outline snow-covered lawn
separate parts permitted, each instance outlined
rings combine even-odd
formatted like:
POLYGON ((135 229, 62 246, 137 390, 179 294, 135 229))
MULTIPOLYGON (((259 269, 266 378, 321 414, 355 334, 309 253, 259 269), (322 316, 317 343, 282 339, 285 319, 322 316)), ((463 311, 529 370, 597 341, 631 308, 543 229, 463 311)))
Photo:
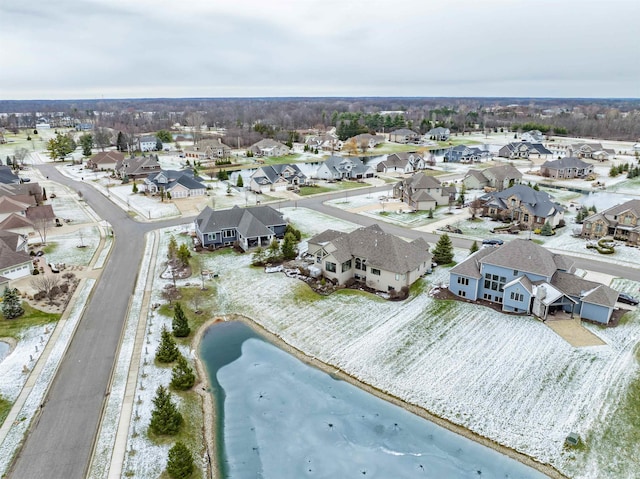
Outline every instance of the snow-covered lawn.
POLYGON ((65 263, 67 266, 72 265, 88 265, 96 251, 100 242, 100 230, 95 226, 83 226, 71 232, 59 235, 49 234, 47 239, 48 249, 46 256, 47 262, 60 263, 65 263))
MULTIPOLYGON (((615 329, 589 328, 607 342, 607 346, 577 349, 570 346, 542 323, 530 317, 504 315, 472 304, 435 300, 427 292, 448 281, 448 270, 440 268, 423 280, 423 291, 402 302, 389 302, 361 293, 344 291, 325 297, 317 296, 303 283, 278 273, 266 274, 260 269, 250 267, 250 256, 227 252, 201 255, 203 266, 220 276, 208 282, 211 295, 205 300, 211 316, 236 313, 248 316, 308 355, 338 367, 361 380, 501 443, 555 466, 572 478, 598 478, 608 456, 618 454, 600 433, 611 416, 619 413, 615 396, 625 392, 638 370, 633 351, 640 338, 640 318, 635 312, 615 329), (566 450, 563 446, 567 433, 574 431, 590 443, 584 450, 566 450)), ((136 451, 135 461, 141 470, 157 475, 162 471, 165 451, 149 443, 143 432, 148 424, 148 412, 141 408, 135 441, 130 443, 136 451)), ((148 364, 145 384, 143 403, 148 404, 154 380, 167 382, 167 372, 148 364)), ((635 457, 617 461, 615 477, 631 477, 640 465, 635 457)), ((155 351, 159 325, 170 320, 157 318, 154 324, 148 350, 155 351)), ((160 301, 159 293, 165 281, 157 280, 152 301, 160 301)), ((300 222, 312 220, 317 224, 317 216, 303 213, 300 222)), ((638 283, 624 282, 624 289, 637 290, 638 283)), ((456 251, 458 262, 467 255, 467 251, 456 251)), ((286 213, 295 223, 297 209, 286 213)))

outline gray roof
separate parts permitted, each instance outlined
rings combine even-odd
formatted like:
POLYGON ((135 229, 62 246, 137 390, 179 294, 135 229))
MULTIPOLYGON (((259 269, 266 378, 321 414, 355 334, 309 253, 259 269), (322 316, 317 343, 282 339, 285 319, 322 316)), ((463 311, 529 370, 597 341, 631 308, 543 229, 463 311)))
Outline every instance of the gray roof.
POLYGON ((504 146, 508 151, 513 152, 519 149, 524 144, 529 151, 543 155, 550 155, 553 153, 545 147, 541 143, 519 142, 513 142, 504 146))
POLYGON ((412 130, 404 128, 401 128, 390 132, 390 135, 394 135, 413 136, 419 136, 419 134, 412 130))
POLYGON ((484 257, 481 261, 482 264, 489 264, 502 267, 542 276, 546 278, 551 278, 558 269, 558 263, 565 267, 569 260, 561 255, 553 253, 531 241, 520 239, 515 239, 497 248, 493 248, 492 253, 484 257))
POLYGON ((253 180, 260 184, 273 184, 278 181, 282 177, 291 183, 296 177, 304 182, 306 179, 306 174, 305 176, 296 164, 277 164, 275 165, 271 165, 261 166, 252 176, 253 180), (282 174, 287 169, 293 169, 293 174, 285 178, 282 174))
POLYGON ((576 157, 565 157, 560 159, 548 161, 542 164, 542 167, 545 167, 553 169, 578 168, 587 168, 590 164, 576 157))
POLYGON ((338 262, 343 262, 355 257, 365 258, 368 266, 387 271, 398 273, 405 273, 416 270, 419 265, 426 262, 430 264, 432 256, 429 252, 426 241, 416 241, 409 243, 393 235, 384 232, 379 225, 375 224, 368 227, 360 228, 350 233, 345 233, 329 242, 337 249, 331 253, 338 262))
POLYGON ((246 237, 258 236, 266 234, 264 229, 270 226, 285 225, 286 223, 282 214, 269 206, 258 206, 246 208, 241 208, 235 205, 232 209, 214 211, 210 207, 206 207, 196 218, 195 221, 200 231, 205 234, 219 232, 223 230, 233 229, 237 229, 239 233, 246 237))
POLYGON ((179 184, 190 190, 206 189, 206 186, 200 182, 201 178, 193 176, 193 170, 189 169, 183 170, 163 170, 149 174, 145 181, 153 183, 160 188, 161 186, 167 191, 169 191, 179 184), (168 179, 168 183, 159 183, 158 178, 162 175, 168 179))
POLYGON ((492 176, 502 183, 506 179, 521 179, 523 175, 518 169, 510 165, 500 165, 485 169, 481 173, 486 177, 492 176))
POLYGON ((338 230, 329 229, 323 232, 316 235, 309 239, 308 242, 310 244, 315 244, 320 245, 325 244, 346 233, 337 231, 338 230))
POLYGON ((362 162, 362 160, 356 157, 350 157, 348 158, 335 155, 332 155, 323 163, 330 171, 340 173, 338 174, 352 172, 351 176, 359 175, 360 174, 364 175, 370 168, 362 162))
POLYGON ((581 297, 582 301, 609 307, 613 307, 618 299, 618 292, 609 287, 599 283, 587 280, 571 274, 558 271, 551 280, 551 284, 570 296, 581 297))
POLYGON ((525 205, 535 216, 546 218, 553 216, 557 213, 565 210, 562 206, 552 201, 552 197, 548 194, 542 191, 537 191, 527 185, 517 184, 500 192, 490 192, 480 198, 501 209, 508 209, 506 202, 508 198, 514 195, 518 197, 521 203, 525 205))
POLYGON ((17 265, 18 265, 32 261, 29 255, 23 251, 17 251, 3 241, 0 241, 0 268, 3 269, 17 265))
POLYGON ((585 219, 585 222, 590 222, 598 218, 603 216, 611 225, 617 224, 617 219, 613 219, 625 211, 631 211, 635 216, 640 218, 640 200, 636 199, 619 204, 595 214, 592 215, 585 219))
POLYGON ((14 174, 10 167, 2 165, 0 165, 0 183, 10 184, 13 183, 20 183, 20 178, 14 174))
POLYGON ((493 252, 493 248, 482 248, 467 258, 462 262, 454 266, 450 271, 450 273, 462 276, 476 278, 481 278, 480 268, 482 259, 493 252))

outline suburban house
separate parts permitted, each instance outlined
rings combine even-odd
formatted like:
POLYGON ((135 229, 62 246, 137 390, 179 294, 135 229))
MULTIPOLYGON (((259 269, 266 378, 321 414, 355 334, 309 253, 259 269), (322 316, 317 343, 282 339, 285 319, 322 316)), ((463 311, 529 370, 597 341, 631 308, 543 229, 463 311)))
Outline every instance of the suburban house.
POLYGON ((341 285, 354 280, 364 283, 368 287, 378 291, 399 291, 410 286, 423 275, 431 272, 432 256, 429 252, 429 245, 424 239, 419 238, 411 242, 407 242, 393 235, 384 232, 378 224, 360 228, 350 233, 344 233, 333 230, 327 230, 308 240, 308 254, 313 257, 315 266, 322 271, 323 276, 341 285))
POLYGON ((594 169, 593 165, 586 162, 576 157, 570 156, 559 159, 547 161, 541 165, 540 172, 541 176, 555 179, 584 178, 593 173, 594 169))
POLYGON ((540 130, 530 130, 525 132, 520 135, 520 140, 524 142, 534 143, 538 144, 543 142, 545 139, 545 137, 540 130))
POLYGON ((429 130, 426 134, 428 138, 438 141, 447 141, 450 136, 450 129, 442 127, 437 127, 429 130))
POLYGON ((316 172, 316 178, 326 180, 359 179, 370 178, 375 175, 375 170, 370 166, 364 164, 362 160, 356 157, 343 157, 333 155, 321 164, 316 172))
POLYGON ((502 191, 488 193, 479 198, 484 202, 483 215, 509 220, 526 226, 531 230, 541 228, 548 221, 553 228, 558 226, 564 217, 564 208, 554 201, 551 196, 544 192, 535 190, 529 186, 518 184, 502 191))
POLYGON ((290 187, 305 185, 307 182, 307 178, 302 172, 296 164, 278 164, 276 165, 269 165, 261 166, 251 175, 249 189, 254 192, 263 193, 271 191, 283 191, 290 187))
POLYGON ((290 153, 290 148, 283 144, 279 142, 272 139, 263 139, 256 143, 252 145, 249 149, 255 156, 262 157, 274 157, 285 156, 290 153))
POLYGON ((469 169, 462 181, 466 189, 478 189, 491 188, 500 191, 513 185, 520 183, 523 175, 518 169, 510 165, 501 165, 481 170, 469 169))
POLYGON ((569 147, 575 156, 579 158, 591 158, 600 161, 604 161, 608 160, 615 155, 615 150, 603 148, 602 144, 598 143, 576 143, 569 147))
POLYGON ((13 170, 8 166, 0 165, 0 183, 5 184, 15 184, 22 183, 18 175, 14 174, 13 170))
POLYGON ((378 163, 376 167, 376 171, 386 173, 396 172, 405 174, 424 169, 426 167, 423 156, 415 152, 402 152, 398 153, 389 154, 386 159, 378 163))
POLYGON ((162 170, 158 172, 149 174, 144 180, 144 190, 152 194, 156 194, 162 191, 170 194, 172 199, 191 197, 204 196, 206 192, 206 186, 202 183, 198 177, 194 177, 193 170, 187 169, 181 171, 169 170, 162 170))
POLYGON ((0 231, 0 277, 10 280, 17 279, 31 274, 33 270, 33 264, 32 259, 26 251, 27 247, 27 240, 26 236, 6 231, 0 231))
POLYGON ((154 136, 148 135, 137 138, 138 143, 138 147, 139 151, 144 152, 154 151, 157 150, 157 138, 154 136))
POLYGON ((0 184, 0 197, 10 197, 15 200, 24 203, 34 206, 42 201, 43 197, 43 191, 38 182, 30 182, 28 183, 0 184))
POLYGON ((118 151, 104 151, 94 154, 86 163, 87 167, 93 170, 105 171, 110 170, 115 170, 117 165, 125 159, 125 155, 118 151))
POLYGON ((477 147, 473 147, 462 145, 457 145, 446 150, 444 156, 444 162, 451 162, 466 163, 479 162, 486 158, 490 157, 490 153, 488 150, 484 150, 477 147))
POLYGON ((76 131, 89 131, 93 129, 93 125, 92 123, 84 122, 79 122, 81 123, 77 123, 75 126, 76 131))
POLYGON ((595 239, 610 236, 618 240, 622 240, 634 245, 640 244, 640 200, 630 200, 589 216, 583 220, 581 235, 582 237, 595 239))
POLYGON ((185 157, 200 160, 212 160, 230 157, 232 149, 221 141, 221 139, 214 139, 212 140, 201 140, 195 145, 185 148, 184 153, 185 157))
POLYGON ((343 144, 343 145, 349 142, 353 142, 356 146, 358 148, 363 152, 369 149, 373 148, 379 144, 384 142, 384 137, 379 135, 372 135, 368 133, 363 133, 347 139, 343 144))
POLYGON ((119 177, 123 179, 127 178, 131 179, 146 178, 149 174, 161 171, 161 167, 158 161, 157 155, 143 156, 126 158, 117 164, 115 170, 119 177))
POLYGON ((208 205, 195 219, 195 231, 201 246, 212 249, 220 247, 237 244, 243 251, 259 246, 266 247, 276 238, 280 239, 284 237, 287 222, 281 213, 269 206, 259 206, 244 208, 236 206, 230 209, 214 211, 208 205))
POLYGON ((546 158, 551 156, 552 152, 539 143, 519 142, 512 142, 499 149, 498 156, 503 158, 514 159, 546 158))
POLYGON ((0 221, 2 221, 10 215, 15 214, 26 217, 26 213, 27 209, 31 206, 31 203, 20 201, 10 196, 0 196, 0 221))
POLYGON ((395 184, 393 190, 393 196, 408 204, 412 210, 425 210, 434 209, 438 206, 451 204, 455 200, 456 190, 455 186, 442 186, 441 182, 436 178, 420 172, 395 184))
POLYGON ((498 247, 483 248, 455 266, 450 270, 449 289, 456 296, 473 301, 480 299, 502 305, 502 310, 506 312, 533 314, 545 320, 548 316, 560 310, 572 314, 578 314, 581 318, 605 324, 609 322, 619 294, 608 286, 595 282, 586 280, 574 274, 575 269, 573 260, 563 255, 552 253, 532 241, 517 239, 498 247))
POLYGON ((389 133, 389 141, 402 144, 406 144, 411 143, 416 144, 420 143, 421 135, 413 130, 402 128, 401 129, 395 130, 389 133))
POLYGON ((321 135, 316 135, 310 136, 305 140, 305 144, 310 148, 315 149, 326 151, 334 151, 341 150, 343 146, 343 143, 334 132, 328 132, 321 135))

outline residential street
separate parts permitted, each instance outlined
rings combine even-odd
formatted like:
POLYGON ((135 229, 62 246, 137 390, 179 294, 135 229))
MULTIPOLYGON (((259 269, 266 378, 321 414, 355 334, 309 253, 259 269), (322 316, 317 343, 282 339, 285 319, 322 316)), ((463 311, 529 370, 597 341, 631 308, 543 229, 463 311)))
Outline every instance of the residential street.
MULTIPOLYGON (((109 393, 109 383, 123 328, 144 248, 144 235, 151 230, 190 222, 194 218, 181 218, 155 223, 139 223, 133 220, 120 208, 91 186, 68 178, 60 174, 52 164, 37 166, 49 178, 82 192, 84 198, 101 218, 111 223, 115 238, 113 249, 98 282, 45 400, 24 445, 9 474, 10 478, 85 478, 106 397, 109 393)), ((304 207, 365 226, 376 223, 375 219, 327 206, 322 203, 332 198, 345 197, 345 192, 328 195, 273 203, 273 207, 304 207)), ((633 268, 576 258, 577 267, 640 281, 640 271, 633 268)), ((437 241, 438 235, 404 228, 384 223, 382 227, 385 231, 411 239, 422 237, 432 245, 437 241)), ((454 237, 452 241, 456 247, 468 249, 473 241, 454 237)), ((389 185, 371 188, 370 192, 389 191, 389 185)))

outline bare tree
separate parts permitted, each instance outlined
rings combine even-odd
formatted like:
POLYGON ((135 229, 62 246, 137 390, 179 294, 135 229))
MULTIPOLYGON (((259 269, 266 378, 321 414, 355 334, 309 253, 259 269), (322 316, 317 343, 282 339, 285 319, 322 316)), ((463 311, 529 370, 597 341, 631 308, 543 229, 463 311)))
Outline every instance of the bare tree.
POLYGON ((44 292, 51 302, 55 296, 54 292, 58 291, 60 282, 60 278, 55 275, 39 275, 30 280, 30 285, 38 292, 44 292))
POLYGON ((51 227, 52 221, 50 218, 37 218, 33 220, 33 227, 40 237, 42 245, 46 245, 47 235, 48 229, 51 227))
POLYGON ((29 153, 29 150, 23 147, 19 148, 17 148, 14 152, 14 169, 16 169, 17 170, 19 166, 24 166, 24 162, 26 157, 29 153))
POLYGON ((471 219, 475 219, 478 214, 481 214, 482 211, 484 206, 484 202, 478 198, 475 198, 469 205, 469 211, 471 215, 471 219))

